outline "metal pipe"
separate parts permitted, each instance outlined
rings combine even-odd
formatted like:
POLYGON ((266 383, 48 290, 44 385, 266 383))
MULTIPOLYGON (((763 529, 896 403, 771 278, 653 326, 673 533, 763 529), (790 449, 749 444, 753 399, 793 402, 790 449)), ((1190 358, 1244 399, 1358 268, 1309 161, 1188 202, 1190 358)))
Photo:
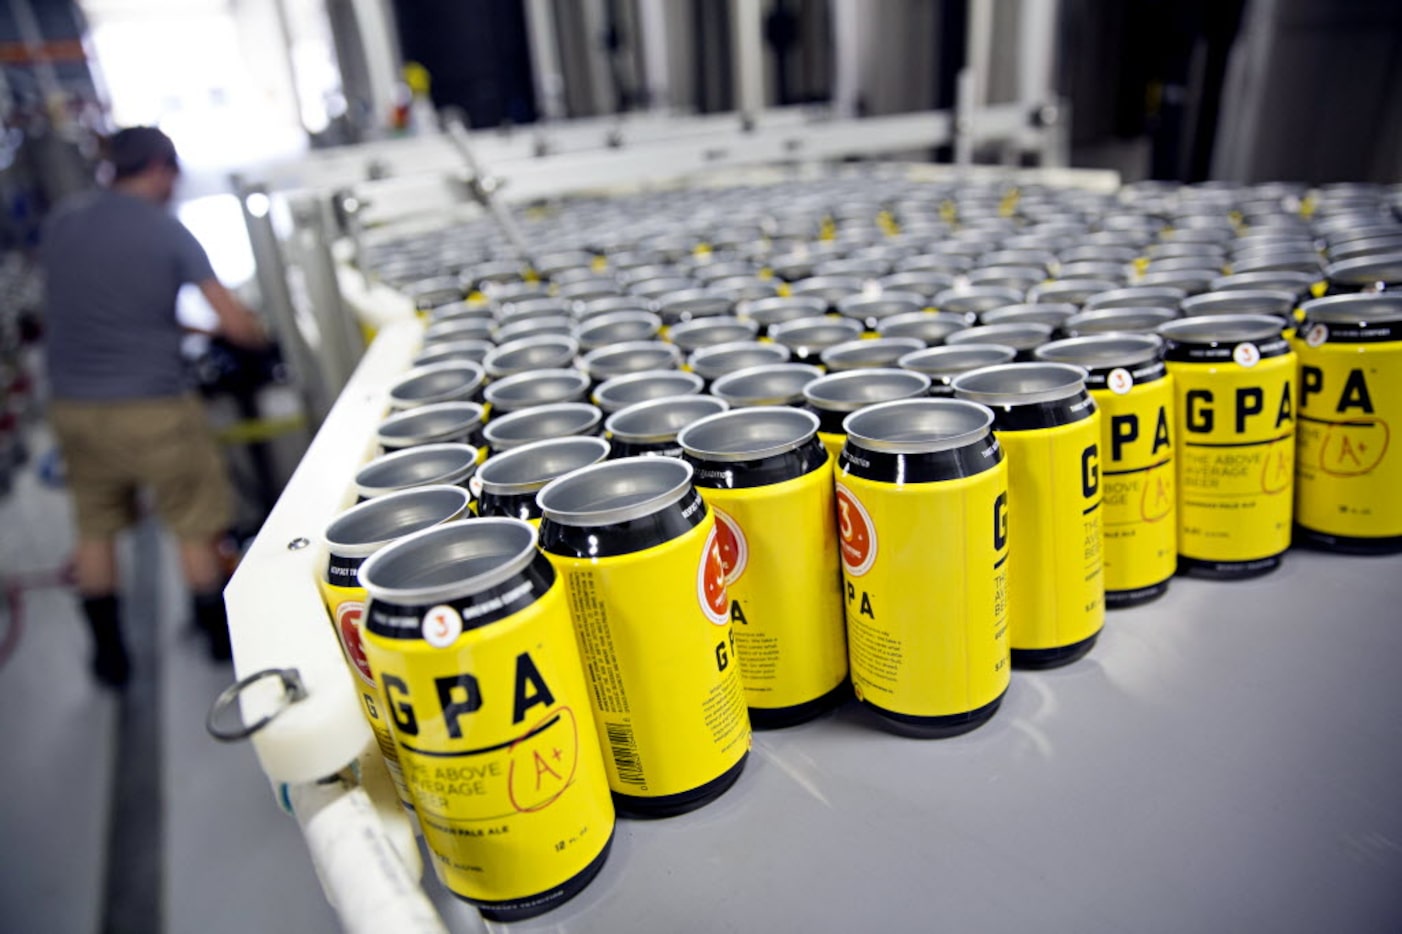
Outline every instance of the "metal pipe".
POLYGON ((556 19, 554 13, 553 0, 527 0, 525 8, 526 23, 531 54, 532 78, 541 122, 565 118, 564 83, 560 60, 556 19))
POLYGON ((299 324, 288 280, 287 266, 273 223, 273 202, 264 185, 248 183, 236 174, 231 180, 238 197, 255 263, 255 273, 262 301, 262 309, 268 317, 278 344, 287 356, 293 381, 309 422, 318 425, 329 410, 334 396, 328 394, 321 376, 321 369, 309 340, 299 324))
POLYGON ((637 0, 640 37, 643 53, 644 82, 648 109, 655 111, 667 111, 672 105, 672 92, 667 51, 668 43, 667 20, 670 3, 666 0, 637 0))
POLYGON ((751 126, 764 107, 764 70, 762 32, 762 14, 760 0, 732 0, 731 15, 732 39, 736 108, 745 127, 751 126))

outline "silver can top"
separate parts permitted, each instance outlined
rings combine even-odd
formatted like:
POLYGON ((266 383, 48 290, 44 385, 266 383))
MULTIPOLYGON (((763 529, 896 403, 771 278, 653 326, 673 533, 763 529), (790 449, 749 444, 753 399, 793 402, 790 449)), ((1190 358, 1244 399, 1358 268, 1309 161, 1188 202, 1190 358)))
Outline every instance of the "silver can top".
POLYGON ((1302 305, 1306 322, 1322 322, 1326 324, 1394 323, 1402 321, 1402 293, 1384 292, 1333 295, 1308 301, 1302 305))
POLYGON ((1240 289, 1217 292, 1207 292, 1189 297, 1182 301, 1181 308, 1185 315, 1191 317, 1230 314, 1267 314, 1285 318, 1291 318, 1296 299, 1295 293, 1283 290, 1263 289, 1240 289))
POLYGON ((1163 340, 1152 334, 1100 334, 1055 341, 1038 348, 1035 353, 1038 360, 1072 364, 1089 370, 1117 367, 1134 367, 1157 359, 1163 351, 1163 340))
POLYGON ((541 335, 521 339, 500 345, 486 357, 483 364, 487 373, 495 378, 499 378, 534 369, 568 367, 578 351, 578 342, 572 337, 561 335, 541 335))
POLYGON ((599 385, 593 396, 593 400, 605 413, 609 414, 638 403, 657 399, 698 394, 704 387, 704 380, 696 374, 677 370, 649 370, 612 378, 599 385))
POLYGON ((661 318, 651 312, 636 310, 626 310, 603 313, 582 321, 577 328, 576 336, 582 349, 591 350, 617 343, 649 341, 657 336, 662 326, 661 318))
POLYGON ((1066 333, 1076 336, 1109 333, 1154 333, 1161 325, 1178 317, 1176 310, 1169 308, 1139 307, 1113 307, 1082 312, 1069 318, 1063 326, 1066 333))
POLYGON ((543 405, 511 413, 491 420, 484 429, 484 438, 493 450, 501 451, 538 440, 586 434, 595 430, 602 419, 602 413, 595 405, 579 402, 543 405))
POLYGON ((539 490, 552 480, 576 469, 600 462, 607 458, 611 448, 606 440, 595 437, 564 437, 541 440, 522 445, 494 456, 484 462, 477 473, 483 493, 501 495, 515 495, 539 490))
POLYGON ((514 518, 480 517, 451 522, 406 536, 374 554, 360 569, 361 582, 373 599, 403 606, 426 606, 466 597, 502 584, 526 569, 537 556, 537 532, 530 524, 514 518))
POLYGON ((860 337, 862 324, 854 320, 816 316, 809 318, 802 318, 786 321, 771 328, 770 335, 774 341, 792 349, 810 352, 860 337))
POLYGON ((729 404, 724 400, 710 396, 691 395, 681 397, 657 399, 631 405, 611 415, 605 423, 605 431, 612 438, 622 442, 638 444, 660 444, 674 441, 679 431, 697 420, 728 410, 729 404))
POLYGON ((653 515, 677 503, 692 490, 693 467, 680 459, 657 457, 629 457, 580 469, 552 481, 536 497, 544 519, 564 525, 588 528, 621 523, 653 515))
POLYGON ((1275 316, 1238 314, 1234 315, 1206 315, 1197 317, 1177 319, 1161 326, 1158 333, 1165 339, 1182 343, 1198 343, 1203 344, 1268 340, 1280 337, 1284 324, 1283 320, 1275 316))
POLYGON ((1084 368, 1067 363, 1016 363, 987 367, 967 372, 956 377, 952 385, 957 398, 990 406, 1011 406, 1053 402, 1073 397, 1084 391, 1087 372, 1084 368))
POLYGON ((428 345, 424 349, 413 361, 413 367, 421 367, 437 363, 454 362, 465 360, 480 363, 495 346, 490 340, 473 338, 428 345))
POLYGON ((1113 289, 1090 296, 1084 304, 1085 311, 1118 307, 1157 306, 1177 308, 1180 302, 1187 297, 1187 292, 1180 288, 1165 286, 1133 286, 1113 289))
POLYGON ((358 471, 354 479, 354 486, 361 496, 371 498, 401 489, 432 484, 454 484, 464 482, 475 470, 478 451, 473 445, 452 443, 421 445, 387 454, 373 460, 358 471))
POLYGON ((784 405, 802 400, 803 387, 824 374, 818 366, 798 363, 782 363, 747 368, 724 375, 713 382, 711 393, 736 407, 763 405, 784 405))
POLYGON ((541 369, 516 374, 497 380, 486 388, 485 398, 495 411, 506 413, 548 404, 582 400, 587 390, 589 381, 586 375, 575 369, 541 369))
POLYGON ((874 339, 859 339, 838 344, 821 351, 820 358, 823 364, 830 372, 852 370, 860 370, 891 366, 901 357, 926 346, 922 340, 912 337, 883 337, 874 339))
POLYGON ((470 502, 470 495, 462 487, 446 485, 431 485, 393 492, 364 502, 345 510, 329 523, 323 534, 323 539, 331 555, 343 558, 366 558, 394 540, 424 529, 450 521, 462 515, 470 502))
POLYGON ((891 401, 869 406, 848 416, 843 424, 846 435, 852 443, 869 450, 895 454, 925 454, 962 448, 979 441, 988 435, 994 418, 992 411, 980 404, 963 400, 921 398, 891 401))
POLYGON ((1009 346, 989 343, 971 343, 924 349, 904 356, 897 361, 901 368, 920 373, 932 378, 945 378, 974 369, 1011 362, 1017 354, 1016 349, 1009 346))
POLYGON ((730 372, 754 366, 784 362, 788 361, 789 353, 786 347, 755 341, 739 341, 700 348, 693 353, 688 362, 693 372, 708 380, 713 380, 730 372))
POLYGON ((1052 326, 1031 322, 982 325, 953 333, 946 340, 947 346, 956 346, 966 344, 998 344, 1013 347, 1018 350, 1029 350, 1049 340, 1053 330, 1052 326))
POLYGON ((483 367, 475 362, 465 360, 428 365, 410 370, 389 389, 390 405, 400 410, 433 403, 468 399, 482 384, 484 377, 483 367))
POLYGON ((448 402, 428 405, 396 413, 385 419, 377 430, 377 438, 382 446, 396 448, 426 443, 469 431, 483 422, 484 410, 482 405, 472 402, 448 402))
POLYGON ((963 315, 940 312, 917 311, 893 316, 879 321, 878 332, 883 337, 911 337, 930 345, 943 343, 950 334, 968 327, 968 323, 963 315))
POLYGON ((590 375, 597 380, 604 380, 616 376, 648 370, 677 368, 681 359, 680 351, 674 346, 658 340, 645 341, 631 341, 599 347, 585 355, 581 362, 590 375))
POLYGON ((926 394, 932 382, 927 375, 910 370, 891 368, 880 368, 828 374, 807 384, 803 390, 805 399, 813 408, 835 412, 850 412, 875 403, 926 394))
POLYGON ((668 340, 686 354, 707 346, 753 340, 758 331, 759 323, 753 320, 727 317, 697 318, 674 325, 669 329, 668 340))
POLYGON ((716 462, 733 462, 758 460, 779 455, 798 448, 815 436, 819 428, 819 420, 811 412, 784 406, 760 406, 733 410, 704 418, 689 425, 678 434, 677 440, 686 453, 700 460, 716 462))

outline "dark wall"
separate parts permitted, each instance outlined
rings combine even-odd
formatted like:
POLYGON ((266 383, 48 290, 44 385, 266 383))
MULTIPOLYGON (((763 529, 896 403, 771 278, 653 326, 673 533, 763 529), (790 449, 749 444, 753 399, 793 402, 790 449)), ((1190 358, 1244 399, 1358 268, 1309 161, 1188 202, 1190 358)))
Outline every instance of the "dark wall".
POLYGON ((537 119, 523 4, 518 0, 395 0, 394 7, 404 58, 425 65, 432 78, 431 96, 436 107, 458 107, 466 114, 471 127, 487 127, 507 123, 525 123, 537 119))
POLYGON ((1238 32, 1246 0, 1067 0, 1062 9, 1061 87, 1072 105, 1072 144, 1083 145, 1103 140, 1148 137, 1150 144, 1150 177, 1196 181, 1206 178, 1210 172, 1223 79, 1229 54, 1238 32))

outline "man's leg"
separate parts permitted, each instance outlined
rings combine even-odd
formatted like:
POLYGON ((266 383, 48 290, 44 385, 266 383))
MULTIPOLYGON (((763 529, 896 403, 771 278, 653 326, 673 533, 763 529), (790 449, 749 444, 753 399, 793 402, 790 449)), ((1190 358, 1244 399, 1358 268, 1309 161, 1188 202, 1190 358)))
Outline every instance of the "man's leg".
POLYGON ((166 426, 159 444, 153 444, 144 472, 154 492, 157 511, 178 540, 182 572, 190 590, 195 624, 207 637, 210 656, 219 661, 232 657, 222 594, 226 578, 217 543, 232 519, 232 499, 221 454, 209 434, 202 405, 193 397, 184 397, 153 404, 152 420, 166 426))
POLYGON ((225 582, 223 565, 216 539, 201 537, 181 538, 179 547, 182 570, 192 596, 195 623, 208 639, 210 656, 218 661, 231 658, 231 646, 222 592, 225 582))
POLYGON ((110 538, 80 537, 75 553, 76 576, 85 615, 93 638, 94 652, 91 665, 94 676, 103 684, 121 688, 130 678, 130 662, 121 632, 119 605, 116 595, 116 564, 114 540, 110 538))
POLYGON ((95 679, 108 686, 121 687, 130 678, 130 663, 122 637, 115 552, 115 534, 131 522, 133 490, 124 473, 111 407, 56 399, 50 405, 49 417, 65 461, 77 525, 77 543, 74 555, 76 577, 84 614, 92 635, 93 649, 91 668, 95 679))

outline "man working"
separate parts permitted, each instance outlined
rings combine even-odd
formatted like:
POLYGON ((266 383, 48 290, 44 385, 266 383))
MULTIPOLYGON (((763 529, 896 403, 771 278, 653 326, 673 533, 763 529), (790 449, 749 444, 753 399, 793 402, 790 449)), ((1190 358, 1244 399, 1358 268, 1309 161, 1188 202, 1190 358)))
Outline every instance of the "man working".
POLYGON ((75 197, 58 208, 44 229, 39 258, 46 276, 48 371, 53 394, 49 417, 66 462, 77 519, 76 576, 94 643, 92 670, 99 682, 119 687, 128 681, 130 666, 122 634, 117 594, 115 535, 135 520, 137 492, 149 487, 157 513, 178 539, 182 571, 193 596, 195 622, 208 638, 212 657, 228 659, 230 648, 222 595, 225 579, 216 543, 231 522, 231 499, 222 458, 209 432, 202 407, 191 391, 181 348, 183 330, 176 318, 176 296, 183 283, 196 283, 219 317, 219 330, 231 343, 260 347, 266 340, 258 319, 219 282, 201 245, 167 210, 180 170, 172 141, 155 127, 137 127, 120 131, 109 140, 110 187, 75 197))

